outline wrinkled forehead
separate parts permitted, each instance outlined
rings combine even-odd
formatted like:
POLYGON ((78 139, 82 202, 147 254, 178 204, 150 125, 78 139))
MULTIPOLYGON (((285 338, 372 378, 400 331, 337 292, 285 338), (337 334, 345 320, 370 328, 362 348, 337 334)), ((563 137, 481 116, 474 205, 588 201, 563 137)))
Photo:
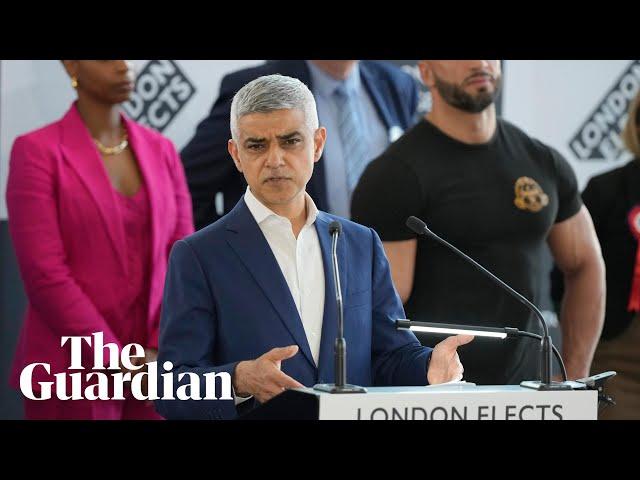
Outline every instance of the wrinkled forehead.
POLYGON ((283 109, 266 112, 256 112, 243 115, 238 120, 237 125, 238 133, 241 138, 272 138, 287 135, 297 131, 302 134, 308 133, 310 129, 304 111, 297 109, 283 109))

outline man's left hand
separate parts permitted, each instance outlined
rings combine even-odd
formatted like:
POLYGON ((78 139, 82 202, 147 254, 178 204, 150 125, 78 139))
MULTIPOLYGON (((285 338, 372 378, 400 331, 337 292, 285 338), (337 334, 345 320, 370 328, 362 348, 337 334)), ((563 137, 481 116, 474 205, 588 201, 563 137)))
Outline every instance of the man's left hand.
POLYGON ((475 338, 471 335, 455 335, 447 338, 435 346, 431 355, 427 377, 429 384, 437 384, 462 380, 462 375, 464 370, 457 352, 457 348, 470 342, 475 338))

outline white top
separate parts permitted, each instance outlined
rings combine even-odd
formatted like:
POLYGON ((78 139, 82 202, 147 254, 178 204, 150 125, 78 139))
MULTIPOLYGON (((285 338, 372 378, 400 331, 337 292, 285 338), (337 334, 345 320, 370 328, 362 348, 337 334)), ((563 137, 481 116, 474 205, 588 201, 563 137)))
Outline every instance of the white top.
POLYGON ((301 319, 315 364, 318 365, 325 299, 325 276, 321 249, 316 229, 314 225, 318 212, 317 208, 310 196, 305 192, 307 219, 297 238, 294 236, 291 222, 287 218, 277 215, 258 200, 248 186, 243 199, 265 237, 284 276, 301 319))

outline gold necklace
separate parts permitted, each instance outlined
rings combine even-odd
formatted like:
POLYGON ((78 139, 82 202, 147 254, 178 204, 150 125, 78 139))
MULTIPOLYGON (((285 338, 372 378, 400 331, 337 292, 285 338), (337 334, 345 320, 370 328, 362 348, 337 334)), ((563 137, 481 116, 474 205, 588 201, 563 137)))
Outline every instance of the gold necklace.
POLYGON ((128 144, 128 136, 125 131, 122 141, 117 145, 110 147, 104 146, 101 142, 94 138, 94 141, 98 149, 105 155, 115 155, 120 153, 127 148, 128 144))

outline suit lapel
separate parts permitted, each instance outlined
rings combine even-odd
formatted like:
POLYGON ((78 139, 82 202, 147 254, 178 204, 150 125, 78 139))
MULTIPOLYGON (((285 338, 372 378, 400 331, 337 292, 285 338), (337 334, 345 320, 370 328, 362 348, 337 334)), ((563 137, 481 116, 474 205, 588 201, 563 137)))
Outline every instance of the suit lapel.
POLYGON ((397 125, 386 106, 384 93, 379 90, 379 84, 374 77, 374 74, 372 73, 364 62, 360 62, 359 67, 362 81, 374 104, 387 130, 387 131, 397 125))
MULTIPOLYGON (((159 142, 152 144, 142 128, 123 114, 122 118, 127 130, 130 145, 135 157, 145 184, 147 193, 151 219, 151 246, 150 259, 165 258, 160 251, 162 247, 160 231, 162 223, 162 196, 174 191, 163 180, 162 174, 165 170, 162 155, 159 142)), ((153 322, 155 318, 151 310, 155 307, 152 302, 148 302, 149 311, 147 317, 148 322, 153 322)), ((151 265, 152 270, 151 274, 153 279, 158 263, 152 260, 151 265)))
POLYGON ((275 257, 266 239, 242 198, 233 210, 229 213, 226 228, 226 238, 228 243, 243 263, 276 311, 287 329, 291 334, 302 352, 312 366, 316 368, 309 346, 302 322, 288 286, 275 257))
POLYGON ((157 258, 157 254, 159 247, 159 232, 161 221, 161 213, 162 195, 169 192, 167 185, 164 184, 160 175, 164 170, 162 163, 164 160, 158 145, 151 144, 140 127, 124 115, 122 117, 128 133, 130 145, 135 157, 147 189, 151 219, 152 258, 157 258))
POLYGON ((126 272, 126 268, 124 256, 126 249, 124 229, 117 206, 114 192, 98 151, 92 140, 90 133, 84 123, 74 103, 62 120, 62 143, 61 147, 65 160, 78 175, 85 186, 90 196, 96 204, 106 230, 123 271, 126 272))
MULTIPOLYGON (((337 334, 338 314, 335 292, 335 283, 333 277, 333 271, 331 253, 331 237, 329 233, 329 225, 332 219, 323 212, 319 212, 316 222, 316 228, 321 248, 325 275, 325 297, 321 341, 319 356, 319 377, 322 383, 331 383, 335 381, 334 360, 334 347, 337 334)), ((346 298, 348 265, 346 251, 344 232, 338 240, 337 252, 343 305, 346 298)))

